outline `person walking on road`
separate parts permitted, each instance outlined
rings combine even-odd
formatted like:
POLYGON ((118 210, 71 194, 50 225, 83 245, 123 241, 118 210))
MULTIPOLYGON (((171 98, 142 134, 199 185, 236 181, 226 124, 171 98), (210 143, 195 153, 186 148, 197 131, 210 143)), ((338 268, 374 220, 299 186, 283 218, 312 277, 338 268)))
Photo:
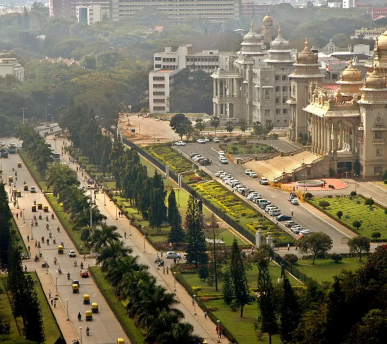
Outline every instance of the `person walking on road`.
POLYGON ((166 269, 166 273, 169 274, 169 267, 167 265, 166 269))
POLYGON ((16 214, 17 220, 19 218, 19 214, 17 212, 16 214))
POLYGON ((50 289, 48 292, 48 293, 50 300, 52 295, 51 291, 50 289))

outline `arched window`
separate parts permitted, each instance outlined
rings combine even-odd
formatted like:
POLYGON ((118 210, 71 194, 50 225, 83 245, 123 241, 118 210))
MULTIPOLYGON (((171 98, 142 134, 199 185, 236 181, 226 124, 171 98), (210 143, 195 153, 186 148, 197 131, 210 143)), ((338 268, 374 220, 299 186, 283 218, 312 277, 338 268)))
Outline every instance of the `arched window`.
POLYGON ((270 99, 271 98, 270 91, 269 90, 265 90, 264 97, 266 99, 270 99))
POLYGON ((283 92, 287 92, 287 86, 283 86, 282 89, 283 92))

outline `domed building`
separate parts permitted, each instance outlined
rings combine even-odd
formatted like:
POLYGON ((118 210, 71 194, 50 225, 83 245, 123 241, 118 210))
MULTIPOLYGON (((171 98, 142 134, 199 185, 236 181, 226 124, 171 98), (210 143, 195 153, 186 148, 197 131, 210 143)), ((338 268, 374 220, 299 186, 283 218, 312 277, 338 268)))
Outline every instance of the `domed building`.
POLYGON ((270 15, 266 15, 263 20, 263 27, 260 35, 254 31, 254 27, 252 22, 249 31, 243 38, 241 49, 236 56, 229 54, 227 69, 218 69, 212 75, 214 82, 213 109, 214 116, 238 121, 243 120, 250 124, 258 120, 264 125, 272 124, 277 127, 287 127, 289 123, 289 117, 290 107, 286 102, 290 94, 290 83, 287 75, 293 70, 294 59, 289 48, 289 42, 283 38, 281 29, 279 29, 278 36, 272 42, 273 19, 270 15), (265 49, 266 40, 271 46, 270 50, 265 49))

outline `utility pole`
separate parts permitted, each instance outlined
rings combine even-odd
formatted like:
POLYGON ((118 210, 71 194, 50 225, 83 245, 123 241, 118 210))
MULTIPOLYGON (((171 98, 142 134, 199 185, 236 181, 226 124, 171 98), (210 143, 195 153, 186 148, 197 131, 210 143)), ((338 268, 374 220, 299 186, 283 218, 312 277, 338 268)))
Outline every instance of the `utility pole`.
POLYGON ((92 189, 90 189, 90 230, 92 230, 92 204, 93 206, 92 201, 92 189))
POLYGON ((23 112, 23 122, 22 122, 24 126, 25 118, 25 110, 28 108, 21 108, 21 109, 23 112))

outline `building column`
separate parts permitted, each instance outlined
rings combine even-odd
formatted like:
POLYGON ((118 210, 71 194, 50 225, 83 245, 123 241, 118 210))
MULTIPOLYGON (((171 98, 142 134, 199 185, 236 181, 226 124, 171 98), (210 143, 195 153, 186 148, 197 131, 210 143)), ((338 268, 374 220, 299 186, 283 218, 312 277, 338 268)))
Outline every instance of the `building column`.
POLYGON ((328 123, 328 151, 330 158, 332 155, 332 123, 328 123))
POLYGON ((319 117, 317 117, 317 131, 318 129, 317 138, 317 154, 320 154, 321 148, 321 121, 319 117))
POLYGON ((312 116, 311 118, 312 130, 311 136, 312 135, 311 145, 312 147, 312 151, 314 154, 315 150, 315 117, 314 115, 310 115, 312 116))
POLYGON ((217 103, 213 102, 213 117, 218 117, 216 112, 217 108, 216 104, 217 103))
POLYGON ((338 123, 333 122, 333 159, 337 160, 338 143, 338 123))
POLYGON ((338 123, 338 145, 337 150, 341 150, 342 140, 342 123, 340 123, 342 122, 338 123))

